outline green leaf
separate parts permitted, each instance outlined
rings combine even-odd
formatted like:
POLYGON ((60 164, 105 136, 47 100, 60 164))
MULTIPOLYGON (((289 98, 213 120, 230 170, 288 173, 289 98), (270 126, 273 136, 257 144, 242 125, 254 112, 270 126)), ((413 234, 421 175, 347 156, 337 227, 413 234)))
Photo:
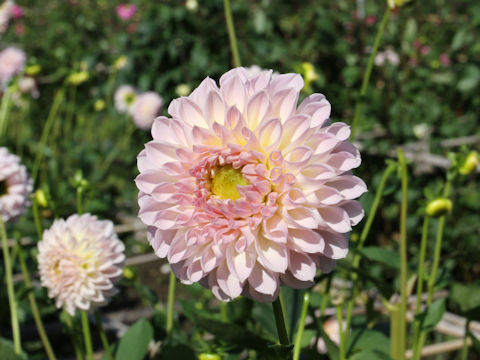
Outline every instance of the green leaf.
POLYGON ((115 358, 115 360, 142 360, 147 352, 149 343, 153 338, 153 329, 150 323, 146 319, 141 319, 131 326, 122 337, 119 342, 115 358))
POLYGON ((349 356, 349 360, 389 360, 393 359, 390 356, 383 352, 376 350, 366 350, 357 353, 350 357, 349 356))
POLYGON ((20 355, 15 354, 14 345, 10 340, 3 338, 0 337, 0 356, 2 360, 26 360, 27 358, 26 354, 24 352, 20 355))
POLYGON ((363 248, 362 253, 369 259, 383 264, 396 269, 400 269, 400 258, 397 252, 383 248, 374 246, 372 246, 363 248))
POLYGON ((388 354, 390 350, 390 339, 386 335, 381 332, 375 330, 369 329, 354 329, 348 339, 347 347, 348 351, 348 354, 354 354, 358 352, 369 351, 374 351, 382 353, 388 354))
POLYGON ((475 311, 480 309, 480 283, 477 282, 467 285, 455 283, 452 287, 450 299, 456 304, 460 307, 460 309, 464 314, 469 313, 474 316, 475 311))
POLYGON ((421 320, 421 330, 427 332, 432 331, 435 327, 441 320, 446 310, 445 299, 439 299, 434 302, 423 312, 418 316, 421 320))
POLYGON ((457 85, 458 90, 462 92, 469 92, 473 90, 477 87, 480 82, 480 69, 477 67, 473 65, 468 65, 466 69, 463 74, 463 76, 457 85))

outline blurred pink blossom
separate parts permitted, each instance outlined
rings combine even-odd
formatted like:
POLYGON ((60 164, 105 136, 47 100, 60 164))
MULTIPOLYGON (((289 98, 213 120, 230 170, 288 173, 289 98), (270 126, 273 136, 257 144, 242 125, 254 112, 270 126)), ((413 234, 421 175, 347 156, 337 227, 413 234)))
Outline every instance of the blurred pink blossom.
POLYGON ((412 43, 414 49, 417 50, 421 47, 421 43, 420 40, 417 39, 413 41, 413 45, 412 43))
POLYGON ((450 63, 450 59, 448 55, 449 54, 443 53, 441 54, 439 59, 441 64, 445 66, 449 66, 451 62, 450 63))
POLYGON ((374 25, 376 21, 376 17, 374 15, 370 15, 366 17, 365 22, 368 26, 370 26, 374 25))
POLYGON ((11 79, 13 77, 20 72, 24 68, 26 60, 26 56, 23 50, 21 50, 15 47, 9 47, 0 52, 0 85, 8 83, 11 79))
POLYGON ((131 111, 133 118, 134 123, 140 128, 146 130, 150 130, 152 126, 153 121, 159 114, 162 108, 163 104, 163 99, 157 93, 153 92, 147 92, 137 96, 133 105, 131 111))
POLYGON ((23 11, 22 7, 16 4, 14 5, 13 6, 11 10, 12 14, 12 15, 14 19, 18 19, 22 17, 23 15, 23 11))
POLYGON ((136 12, 138 7, 134 4, 119 4, 116 8, 116 12, 119 17, 124 20, 128 20, 132 18, 136 12))
POLYGON ((423 45, 425 46, 422 46, 420 50, 420 54, 424 56, 430 53, 431 49, 431 47, 427 45, 423 45))
POLYGON ((269 69, 252 76, 246 68, 235 68, 224 74, 218 84, 208 76, 189 96, 173 100, 167 109, 172 118, 162 116, 155 119, 151 132, 153 138, 138 155, 139 174, 135 180, 139 191, 139 217, 148 227, 148 239, 158 257, 167 257, 176 276, 185 284, 197 282, 210 289, 219 300, 229 301, 241 295, 263 302, 271 302, 277 298, 281 284, 303 289, 312 286, 317 270, 327 272, 332 270, 337 260, 348 254, 348 232, 362 219, 364 212, 357 198, 367 190, 364 182, 350 172, 361 164, 360 152, 349 141, 350 127, 340 122, 330 123, 331 106, 323 94, 312 94, 296 106, 305 82, 299 74, 274 74, 269 69))
POLYGON ((19 36, 20 36, 24 35, 25 31, 25 25, 23 23, 19 23, 15 25, 15 34, 19 36))

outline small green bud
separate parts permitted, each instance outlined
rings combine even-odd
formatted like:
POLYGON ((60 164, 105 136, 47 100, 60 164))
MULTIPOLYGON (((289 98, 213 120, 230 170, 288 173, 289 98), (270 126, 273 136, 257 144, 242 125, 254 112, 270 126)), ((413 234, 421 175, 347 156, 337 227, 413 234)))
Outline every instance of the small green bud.
POLYGON ((191 91, 191 87, 187 84, 183 83, 184 84, 179 84, 175 89, 176 94, 179 96, 185 96, 189 95, 191 91))
POLYGON ((46 208, 48 206, 48 202, 45 194, 43 190, 39 189, 40 190, 35 191, 34 195, 36 203, 42 207, 46 208))
POLYGON ((102 111, 105 107, 105 105, 106 105, 104 100, 103 99, 99 99, 95 101, 94 105, 94 109, 98 112, 98 111, 102 111))
POLYGON ((125 267, 123 271, 123 276, 127 279, 133 279, 135 275, 134 271, 129 267, 125 267))
POLYGON ((220 360, 222 359, 220 355, 216 354, 208 353, 203 353, 199 355, 198 360, 220 360))
POLYGON ((79 72, 73 73, 68 76, 66 80, 67 83, 73 85, 73 86, 77 86, 85 82, 89 79, 89 73, 85 71, 83 71, 79 72))
POLYGON ((127 57, 122 55, 115 60, 114 64, 114 68, 117 70, 118 70, 122 69, 126 67, 128 63, 128 59, 127 57))
POLYGON ((413 0, 387 0, 387 3, 390 8, 393 9, 397 7, 400 7, 413 0))
POLYGON ((430 201, 427 205, 426 210, 426 214, 431 217, 437 218, 445 215, 451 212, 453 207, 451 200, 447 198, 437 198, 437 199, 430 201))
POLYGON ((25 68, 25 74, 29 76, 34 76, 38 74, 41 70, 41 66, 37 64, 33 65, 31 65, 25 68))
POLYGON ((463 162, 459 169, 459 173, 463 175, 468 175, 474 172, 479 164, 479 156, 477 152, 475 151, 471 151, 467 156, 463 162))

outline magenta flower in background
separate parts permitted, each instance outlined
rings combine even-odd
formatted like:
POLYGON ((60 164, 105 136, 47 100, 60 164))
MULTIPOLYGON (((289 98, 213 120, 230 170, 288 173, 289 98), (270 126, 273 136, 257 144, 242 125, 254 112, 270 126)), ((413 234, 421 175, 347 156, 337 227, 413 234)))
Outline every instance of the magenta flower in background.
POLYGON ((222 75, 219 88, 211 78, 206 78, 189 96, 173 100, 168 109, 171 118, 161 116, 155 120, 152 129, 152 139, 138 155, 139 174, 135 180, 139 190, 139 217, 148 227, 148 238, 158 257, 167 257, 176 276, 185 284, 199 282, 210 289, 219 300, 228 301, 242 295, 261 301, 275 301, 282 284, 298 288, 312 287, 317 268, 326 273, 333 268, 337 259, 345 258, 348 251, 348 233, 362 218, 364 213, 360 203, 354 200, 367 190, 363 180, 350 174, 361 162, 359 151, 348 140, 351 131, 345 123, 329 123, 331 105, 322 94, 308 96, 297 108, 298 96, 305 83, 299 74, 272 75, 271 70, 250 76, 246 68, 236 68, 222 75))
POLYGON ((23 15, 23 11, 22 7, 16 4, 14 5, 13 6, 11 10, 12 14, 12 15, 14 19, 18 19, 22 17, 23 15))
POLYGON ((425 45, 420 48, 420 54, 424 56, 429 54, 431 50, 431 47, 427 45, 425 45))
POLYGON ((413 48, 416 50, 420 49, 421 45, 421 44, 420 40, 417 39, 413 41, 413 48))
POLYGON ((440 56, 439 60, 441 64, 445 66, 449 66, 451 62, 450 63, 450 59, 448 55, 449 54, 444 53, 443 52, 440 56))
POLYGON ((376 22, 376 17, 374 15, 370 15, 365 18, 365 23, 369 26, 371 26, 375 24, 376 22))
POLYGON ((99 306, 105 304, 116 292, 115 283, 119 281, 122 275, 125 257, 124 252, 125 247, 113 230, 113 223, 109 221, 101 221, 91 214, 75 215, 65 219, 55 220, 50 229, 44 231, 42 239, 38 245, 38 255, 39 271, 42 285, 48 289, 49 297, 55 298, 57 308, 64 307, 69 314, 74 315, 77 309, 88 310, 93 306, 99 306))
POLYGON ((136 12, 138 7, 134 4, 119 4, 116 8, 116 12, 119 17, 124 20, 128 20, 132 18, 136 12))
POLYGON ((26 167, 22 165, 18 156, 12 154, 4 147, 0 147, 0 214, 4 222, 12 221, 24 213, 29 204, 29 196, 33 188, 32 181, 28 175, 26 167))

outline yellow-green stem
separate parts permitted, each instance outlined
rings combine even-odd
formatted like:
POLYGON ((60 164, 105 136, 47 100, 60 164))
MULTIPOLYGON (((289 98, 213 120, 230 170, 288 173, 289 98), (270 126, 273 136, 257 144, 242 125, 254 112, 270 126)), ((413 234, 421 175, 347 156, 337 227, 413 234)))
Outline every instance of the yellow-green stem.
POLYGON ((356 105, 353 122, 352 122, 350 139, 352 142, 355 138, 359 118, 360 118, 370 77, 374 62, 374 59, 378 51, 379 46, 389 18, 391 11, 390 7, 386 5, 386 9, 381 23, 378 30, 370 56, 368 61, 366 70, 364 74, 362 85, 359 98, 356 105))
POLYGON ((467 360, 468 358, 468 332, 470 321, 467 320, 465 327, 465 334, 464 334, 462 350, 461 355, 461 360, 467 360))
POLYGON ((86 352, 86 356, 88 360, 93 360, 93 349, 92 345, 90 329, 88 317, 88 313, 85 311, 81 311, 81 316, 82 326, 84 338, 85 348, 86 352))
POLYGON ((234 67, 238 67, 242 65, 241 64, 238 48, 234 25, 231 10, 230 4, 230 0, 224 0, 224 5, 225 15, 230 43, 233 59, 233 63, 234 67))
POLYGON ((4 136, 6 131, 9 114, 11 108, 12 102, 12 97, 15 90, 13 86, 9 86, 3 95, 1 104, 0 109, 0 137, 4 136))
POLYGON ((174 307, 175 291, 176 279, 175 275, 171 269, 170 271, 169 285, 168 298, 167 313, 166 326, 166 330, 167 334, 170 334, 172 330, 173 326, 173 317, 174 307))
POLYGON ((272 303, 278 335, 280 344, 285 345, 289 345, 289 340, 285 322, 285 318, 284 313, 281 302, 280 297, 276 297, 278 298, 272 303))
POLYGON ((401 278, 401 302, 399 306, 399 336, 398 340, 399 352, 399 359, 405 359, 406 333, 406 325, 407 289, 407 218, 408 196, 408 181, 407 166, 403 151, 404 150, 398 149, 398 159, 401 171, 401 177, 402 199, 400 215, 400 246, 401 278))
POLYGON ((14 350, 17 355, 20 355, 22 351, 21 348, 20 332, 18 319, 17 308, 12 277, 12 268, 10 256, 8 247, 8 243, 5 226, 3 219, 0 213, 0 228, 4 260, 6 281, 7 285, 7 291, 9 302, 11 319, 12 335, 13 333, 14 350))
POLYGON ((83 213, 82 198, 83 189, 80 185, 76 190, 77 206, 77 212, 80 216, 83 213))
POLYGON ((32 199, 32 209, 34 220, 36 230, 38 238, 38 240, 41 240, 42 238, 42 234, 43 232, 40 218, 38 204, 36 199, 35 196, 32 196, 31 201, 32 199))
POLYGON ((46 144, 52 127, 59 109, 64 97, 64 89, 60 89, 57 93, 55 97, 48 116, 47 120, 43 129, 38 148, 35 158, 32 173, 32 178, 35 183, 35 179, 36 180, 45 149, 46 144))
POLYGON ((339 351, 339 359, 341 360, 345 360, 346 358, 346 338, 345 333, 349 330, 343 328, 343 322, 342 305, 337 305, 336 308, 337 320, 339 328, 339 336, 340 340, 339 351))
POLYGON ((99 332, 102 343, 103 346, 108 360, 112 360, 114 359, 109 345, 108 339, 105 332, 103 328, 101 317, 99 312, 97 309, 94 311, 95 321, 96 319, 97 328, 99 332))
POLYGON ((295 341, 294 348, 293 360, 299 360, 301 347, 301 343, 303 335, 305 325, 306 317, 308 310, 310 298, 310 290, 307 290, 304 295, 302 309, 297 332, 295 341))
POLYGON ((75 331, 71 315, 69 314, 64 310, 63 309, 64 314, 65 322, 67 326, 68 332, 71 338, 72 342, 74 346, 74 349, 77 360, 85 360, 83 355, 84 353, 82 347, 80 346, 80 342, 75 331))
MULTIPOLYGON (((421 313, 422 296, 423 292, 424 269, 424 265, 426 254, 426 247, 428 235, 429 220, 428 216, 425 216, 423 224, 419 261, 417 275, 417 287, 416 310, 415 309, 416 315, 421 313)), ((414 324, 413 353, 414 353, 413 358, 417 358, 420 333, 420 321, 416 320, 414 324)))
POLYGON ((228 322, 228 320, 227 307, 225 302, 221 301, 220 304, 221 317, 223 322, 228 322))
POLYGON ((362 256, 361 251, 368 235, 382 197, 384 188, 391 174, 397 167, 397 163, 390 163, 385 170, 383 174, 368 216, 367 220, 364 226, 357 245, 357 252, 354 256, 353 263, 353 270, 351 276, 353 286, 352 291, 352 295, 347 304, 346 323, 346 328, 350 329, 354 303, 356 297, 358 292, 358 287, 356 283, 358 276, 357 272, 355 270, 359 267, 362 256))
MULTIPOLYGON (((47 335, 45 331, 38 307, 33 291, 28 292, 28 298, 33 317, 42 343, 44 347, 49 360, 55 360, 56 358, 53 350, 50 343, 47 335)), ((27 289, 30 289, 31 287, 30 275, 25 260, 22 249, 20 244, 17 244, 18 254, 19 259, 22 272, 24 278, 24 282, 27 289)))
POLYGON ((400 336, 399 331, 400 333, 400 313, 399 308, 397 304, 391 306, 389 310, 390 318, 390 355, 394 360, 398 360, 401 356, 402 349, 398 340, 400 336))

